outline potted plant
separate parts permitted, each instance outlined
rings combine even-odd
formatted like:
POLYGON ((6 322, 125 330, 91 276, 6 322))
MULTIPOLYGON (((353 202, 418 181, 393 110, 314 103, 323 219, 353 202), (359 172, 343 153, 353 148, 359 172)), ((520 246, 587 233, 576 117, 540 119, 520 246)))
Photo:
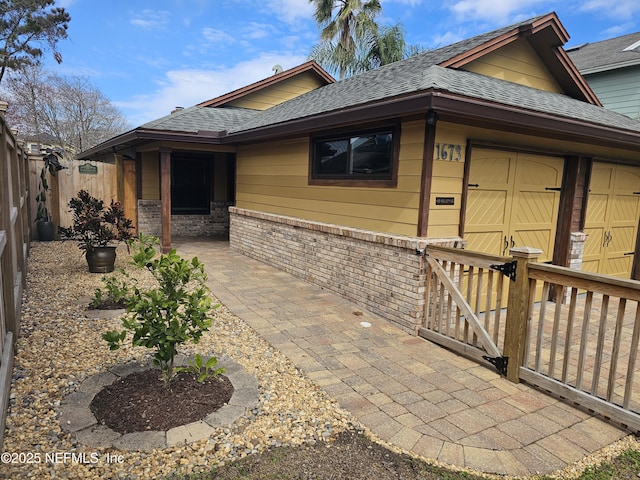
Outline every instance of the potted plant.
POLYGON ((49 189, 47 178, 47 172, 53 176, 58 171, 66 167, 61 166, 55 152, 48 149, 47 154, 43 158, 44 164, 40 173, 39 192, 36 198, 37 204, 36 223, 39 241, 52 241, 54 238, 55 230, 53 220, 47 205, 47 193, 49 189))
POLYGON ((78 195, 70 200, 68 205, 73 215, 73 226, 68 228, 59 227, 62 237, 78 239, 79 249, 84 250, 90 273, 108 273, 113 271, 116 257, 116 247, 109 244, 116 241, 126 241, 133 237, 132 231, 133 227, 132 221, 124 216, 124 212, 119 202, 112 201, 107 208, 103 201, 92 196, 85 190, 81 190, 78 195))

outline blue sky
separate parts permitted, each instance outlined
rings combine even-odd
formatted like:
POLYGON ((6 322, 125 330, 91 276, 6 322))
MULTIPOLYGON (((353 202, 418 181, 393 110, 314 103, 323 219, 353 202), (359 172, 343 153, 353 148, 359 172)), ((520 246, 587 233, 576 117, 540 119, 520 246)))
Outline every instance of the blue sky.
MULTIPOLYGON (((47 52, 44 66, 61 74, 86 76, 121 110, 134 127, 169 113, 176 106, 187 107, 272 75, 272 67, 277 64, 287 69, 304 62, 311 48, 318 41, 318 30, 312 19, 312 6, 307 0, 59 0, 56 5, 66 7, 72 18, 68 32, 69 38, 57 45, 65 60, 58 66, 47 52)), ((381 23, 403 23, 407 41, 425 48, 435 48, 541 14, 555 11, 571 37, 567 46, 606 39, 640 30, 640 2, 636 0, 575 0, 555 1, 533 0, 382 0, 383 8, 381 23)))

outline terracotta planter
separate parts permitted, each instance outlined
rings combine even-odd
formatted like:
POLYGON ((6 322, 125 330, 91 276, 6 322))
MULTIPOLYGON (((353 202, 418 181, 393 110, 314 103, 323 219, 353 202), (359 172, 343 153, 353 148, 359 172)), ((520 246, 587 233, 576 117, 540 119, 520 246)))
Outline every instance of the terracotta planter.
POLYGON ((91 273, 108 273, 113 271, 116 257, 116 247, 110 246, 105 247, 96 247, 91 250, 86 250, 86 259, 91 273))
POLYGON ((50 241, 54 240, 55 230, 54 223, 49 221, 38 221, 37 223, 38 239, 41 241, 50 241))

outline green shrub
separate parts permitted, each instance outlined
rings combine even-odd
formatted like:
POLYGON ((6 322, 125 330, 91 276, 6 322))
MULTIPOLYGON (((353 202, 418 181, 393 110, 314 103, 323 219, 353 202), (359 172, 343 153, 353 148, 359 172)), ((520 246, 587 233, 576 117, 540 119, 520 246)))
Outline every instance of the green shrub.
POLYGON ((165 386, 168 390, 175 373, 174 360, 178 346, 191 340, 196 345, 202 336, 211 326, 213 319, 210 315, 211 310, 219 306, 213 304, 206 283, 206 275, 203 264, 195 257, 190 260, 183 259, 173 250, 165 254, 159 255, 155 247, 158 242, 157 238, 141 235, 136 243, 132 243, 134 264, 149 271, 155 280, 157 288, 145 289, 139 286, 137 280, 125 272, 121 272, 119 281, 112 278, 105 282, 105 290, 114 298, 124 299, 126 311, 122 321, 123 329, 106 332, 103 336, 111 350, 117 350, 126 339, 128 332, 132 333, 132 345, 154 349, 154 363, 160 367, 165 386))

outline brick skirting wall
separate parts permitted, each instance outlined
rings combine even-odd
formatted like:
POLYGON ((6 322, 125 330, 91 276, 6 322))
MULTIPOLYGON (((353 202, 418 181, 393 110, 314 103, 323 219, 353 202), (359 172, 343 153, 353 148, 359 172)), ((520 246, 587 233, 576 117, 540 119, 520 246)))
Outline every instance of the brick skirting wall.
MULTIPOLYGON (((211 202, 211 213, 208 215, 172 215, 171 220, 171 224, 172 236, 179 237, 228 237, 229 233, 229 215, 228 208, 233 204, 230 202, 211 202)), ((138 223, 139 231, 146 234, 160 237, 162 228, 161 219, 161 200, 138 200, 138 223)))
POLYGON ((424 314, 425 296, 426 263, 422 255, 417 255, 415 250, 422 249, 429 243, 452 246, 461 239, 431 239, 397 236, 248 210, 230 207, 230 247, 235 250, 341 295, 361 307, 394 323, 409 333, 416 334, 424 314))

